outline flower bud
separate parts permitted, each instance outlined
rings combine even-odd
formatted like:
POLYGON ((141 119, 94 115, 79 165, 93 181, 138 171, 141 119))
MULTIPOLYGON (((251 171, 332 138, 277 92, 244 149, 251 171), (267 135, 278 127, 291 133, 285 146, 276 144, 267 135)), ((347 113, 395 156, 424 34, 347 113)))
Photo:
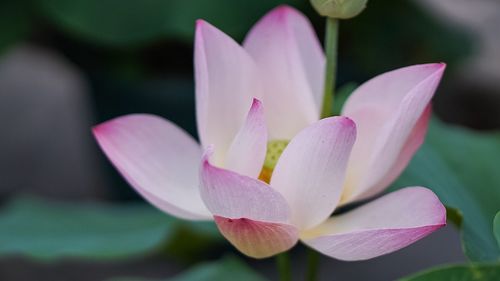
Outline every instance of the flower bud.
POLYGON ((366 6, 367 0, 310 0, 312 5, 315 9, 320 15, 332 18, 342 19, 346 19, 354 17, 358 15, 366 6))

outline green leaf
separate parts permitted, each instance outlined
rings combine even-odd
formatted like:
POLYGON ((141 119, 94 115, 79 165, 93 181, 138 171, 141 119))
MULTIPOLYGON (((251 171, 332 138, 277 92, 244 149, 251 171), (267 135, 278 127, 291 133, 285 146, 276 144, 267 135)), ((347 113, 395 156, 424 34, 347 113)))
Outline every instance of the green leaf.
POLYGON ((458 227, 462 227, 463 217, 462 213, 457 209, 456 208, 446 207, 446 210, 447 220, 452 222, 458 227))
POLYGON ((424 6, 414 1, 404 0, 402 1, 369 1, 368 6, 360 15, 351 20, 342 21, 340 32, 340 50, 348 50, 349 66, 359 74, 370 76, 383 70, 395 69, 404 65, 411 65, 423 61, 445 61, 450 67, 459 66, 458 62, 474 52, 475 45, 474 34, 464 29, 457 29, 442 20, 424 6))
POLYGON ((205 263, 192 268, 192 269, 169 280, 170 281, 207 281, 211 280, 226 281, 234 280, 243 281, 261 281, 265 280, 240 260, 234 257, 226 257, 217 262, 205 263))
POLYGON ((151 252, 161 247, 172 238, 177 237, 176 233, 179 228, 187 228, 201 235, 216 236, 215 227, 197 223, 182 222, 166 215, 146 204, 132 204, 112 205, 84 203, 53 202, 32 198, 24 198, 11 202, 0 215, 0 255, 15 254, 26 255, 36 259, 54 259, 68 256, 82 258, 101 259, 122 258, 151 252))
MULTIPOLYGON (((95 0, 38 0, 40 10, 48 19, 61 28, 83 39, 96 43, 114 46, 134 46, 165 38, 183 39, 187 42, 191 42, 194 35, 194 26, 197 19, 205 19, 239 40, 255 22, 270 9, 282 3, 284 1, 273 0, 236 1, 232 0, 156 0, 134 1, 110 0, 105 1, 95 0)), ((285 2, 308 7, 308 2, 299 0, 290 0, 285 2)))
POLYGON ((171 1, 157 0, 133 1, 109 0, 105 1, 93 0, 41 0, 36 2, 39 7, 39 11, 60 28, 73 34, 78 37, 109 45, 138 44, 151 40, 161 35, 168 21, 169 13, 173 13, 171 1))
POLYGON ((213 222, 201 222, 179 221, 174 235, 171 236, 165 248, 166 252, 173 256, 175 256, 176 260, 191 264, 193 263, 209 257, 213 257, 214 252, 223 251, 220 246, 225 242, 217 228, 213 222))
POLYGON ((470 264, 466 265, 453 265, 435 268, 407 277, 400 279, 400 281, 471 281, 496 281, 500 280, 500 264, 470 264))
MULTIPOLYGON (((214 280, 221 281, 230 281, 234 280, 243 281, 264 281, 265 279, 256 273, 239 259, 232 256, 227 256, 218 261, 203 263, 194 267, 172 278, 162 280, 175 281, 210 281, 214 280)), ((146 279, 134 278, 114 278, 107 281, 146 281, 146 279)))
POLYGON ((0 53, 4 52, 13 44, 27 36, 31 28, 31 21, 29 12, 28 1, 24 0, 5 0, 0 2, 0 53))
POLYGON ((494 222, 494 232, 499 248, 500 246, 500 211, 495 215, 494 222))
POLYGON ((466 129, 452 126, 433 120, 430 125, 426 141, 403 174, 392 187, 393 190, 404 186, 419 185, 428 187, 434 191, 446 206, 458 210, 462 218, 462 239, 465 253, 472 261, 491 261, 500 259, 500 251, 492 231, 492 221, 497 211, 500 200, 500 177, 498 177, 498 159, 500 159, 500 133, 481 133, 466 129))

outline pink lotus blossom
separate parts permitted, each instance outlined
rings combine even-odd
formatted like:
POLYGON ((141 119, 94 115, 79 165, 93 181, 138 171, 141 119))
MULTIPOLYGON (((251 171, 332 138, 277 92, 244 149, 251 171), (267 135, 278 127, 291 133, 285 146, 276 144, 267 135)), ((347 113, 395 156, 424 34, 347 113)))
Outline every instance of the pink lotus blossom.
POLYGON ((270 12, 254 26, 241 46, 216 28, 201 20, 197 22, 195 44, 196 110, 200 144, 174 124, 157 116, 137 114, 120 117, 96 126, 93 131, 98 142, 110 160, 132 186, 148 201, 165 212, 181 218, 193 220, 214 220, 222 234, 238 249, 246 255, 258 258, 267 257, 291 249, 298 240, 326 255, 343 260, 363 260, 392 252, 413 243, 446 224, 445 208, 433 192, 423 187, 408 187, 381 197, 345 213, 331 216, 337 206, 371 197, 379 193, 397 178, 424 140, 430 113, 430 102, 445 68, 442 63, 411 66, 382 74, 363 84, 350 96, 343 109, 342 116, 319 120, 321 105, 325 63, 324 53, 309 21, 297 11, 282 5, 270 12))

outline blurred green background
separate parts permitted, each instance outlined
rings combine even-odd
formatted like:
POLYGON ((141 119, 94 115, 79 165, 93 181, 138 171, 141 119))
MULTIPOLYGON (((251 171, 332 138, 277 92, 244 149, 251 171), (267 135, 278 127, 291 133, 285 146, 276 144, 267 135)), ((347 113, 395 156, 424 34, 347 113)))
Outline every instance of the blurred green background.
MULTIPOLYGON (((0 280, 107 280, 116 276, 176 280, 260 280, 277 278, 272 260, 255 261, 239 256, 220 236, 212 224, 182 222, 163 214, 146 205, 117 174, 98 149, 89 132, 92 125, 123 114, 142 112, 157 114, 171 120, 196 136, 194 109, 193 53, 194 21, 199 18, 207 20, 240 42, 252 25, 269 10, 280 4, 292 5, 308 15, 321 39, 325 21, 315 13, 306 0, 210 0, 0 0, 0 124, 3 129, 0 150, 0 280)), ((500 50, 496 47, 500 42, 500 3, 489 0, 481 0, 473 3, 449 1, 372 0, 362 15, 340 24, 339 67, 339 103, 357 85, 380 73, 406 65, 444 61, 449 65, 433 104, 435 116, 426 144, 392 189, 405 185, 425 185, 434 190, 449 209, 449 221, 455 224, 402 251, 370 261, 350 263, 321 258, 321 280, 373 280, 391 280, 440 264, 471 261, 489 263, 443 269, 436 274, 458 274, 465 277, 468 272, 482 272, 482 280, 500 280, 498 266, 489 264, 500 261, 499 232, 494 233, 493 218, 500 209, 500 178, 498 174, 500 150, 500 50)), ((304 247, 298 246, 292 252, 295 274, 304 274, 306 260, 304 247)), ((414 280, 444 280, 437 276, 414 280)))

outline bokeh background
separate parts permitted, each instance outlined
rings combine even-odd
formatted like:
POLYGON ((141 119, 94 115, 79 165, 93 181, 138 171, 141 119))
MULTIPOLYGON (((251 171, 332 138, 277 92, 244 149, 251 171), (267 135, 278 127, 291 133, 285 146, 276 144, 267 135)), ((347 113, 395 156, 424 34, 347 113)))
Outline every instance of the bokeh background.
MULTIPOLYGON (((90 133, 91 125, 128 113, 153 113, 169 119, 196 136, 194 109, 193 52, 194 20, 204 18, 240 42, 251 26, 266 12, 277 5, 285 3, 300 9, 309 17, 322 38, 324 20, 315 13, 306 0, 255 0, 249 1, 207 0, 0 0, 0 202, 3 212, 14 212, 13 223, 26 220, 27 230, 32 236, 19 236, 17 243, 32 243, 35 252, 27 256, 14 252, 0 257, 0 280, 105 280, 118 276, 168 278, 199 262, 219 258, 232 251, 226 242, 220 240, 210 227, 182 225, 169 219, 169 227, 175 224, 175 231, 168 231, 168 239, 141 232, 143 202, 116 173, 100 152, 90 133), (91 228, 100 224, 119 224, 122 228, 109 230, 108 236, 122 237, 124 231, 132 231, 121 246, 135 253, 129 257, 125 254, 72 256, 70 247, 84 247, 90 238, 103 239, 103 233, 91 228), (59 244, 77 222, 90 224, 88 231, 65 241, 69 246, 56 255, 44 254, 44 248, 59 244), (114 210, 99 222, 99 213, 110 202, 127 208, 114 210), (73 222, 62 215, 66 209, 85 203, 75 213, 73 222), (140 251, 133 247, 148 249, 155 239, 164 239, 159 249, 140 251), (128 214, 140 222, 136 224, 119 220, 128 214), (40 238, 53 238, 38 246, 40 238), (62 257, 67 249, 72 257, 62 257), (134 213, 136 205, 142 209, 134 213), (57 228, 61 233, 50 232, 57 228)), ((340 33, 338 86, 362 82, 385 71, 412 64, 443 61, 449 65, 433 103, 434 113, 443 121, 485 131, 500 130, 500 2, 493 0, 397 0, 373 1, 359 17, 341 22, 340 33)), ((459 231, 452 224, 402 251, 369 261, 346 263, 327 258, 321 258, 320 280, 392 280, 435 265, 466 260, 461 248, 459 231)), ((239 257, 262 275, 273 280, 277 278, 273 260, 254 261, 239 257)), ((300 245, 292 251, 295 274, 305 271, 306 257, 304 248, 300 245)), ((7 224, 4 213, 0 218, 0 250, 7 247, 7 224)), ((154 213, 154 220, 162 220, 163 215, 148 209, 154 213)))

